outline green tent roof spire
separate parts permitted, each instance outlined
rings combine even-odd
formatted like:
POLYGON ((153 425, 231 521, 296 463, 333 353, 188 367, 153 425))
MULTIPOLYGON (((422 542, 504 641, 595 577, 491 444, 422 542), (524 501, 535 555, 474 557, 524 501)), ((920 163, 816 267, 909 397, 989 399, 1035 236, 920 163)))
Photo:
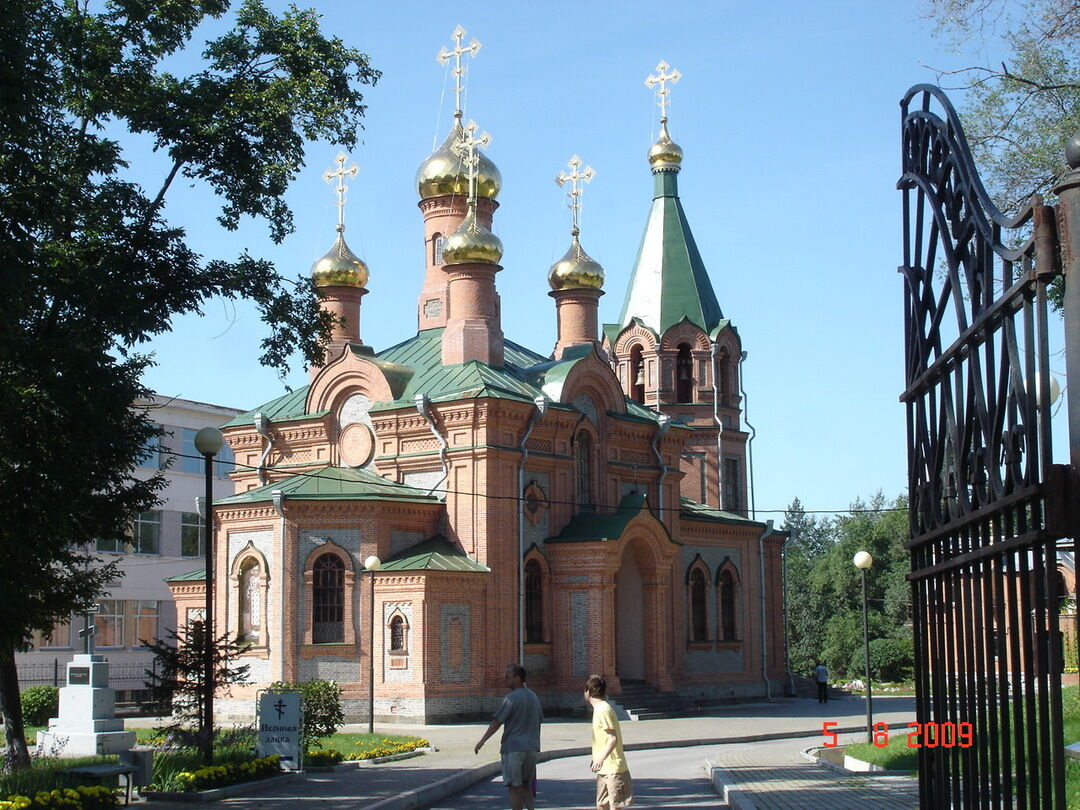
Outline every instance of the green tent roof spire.
POLYGON ((664 120, 660 138, 650 151, 655 188, 653 202, 620 316, 620 325, 625 328, 635 317, 660 335, 685 318, 709 333, 721 322, 723 315, 694 239, 678 195, 677 180, 683 151, 670 140, 664 120))

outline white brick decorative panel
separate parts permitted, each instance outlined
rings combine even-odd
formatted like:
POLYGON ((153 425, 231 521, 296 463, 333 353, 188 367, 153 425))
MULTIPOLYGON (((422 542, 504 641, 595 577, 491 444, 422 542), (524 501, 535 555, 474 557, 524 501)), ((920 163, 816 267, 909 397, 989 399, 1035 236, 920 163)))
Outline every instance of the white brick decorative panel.
POLYGON ((441 652, 440 657, 440 678, 444 683, 465 681, 469 679, 470 661, 470 605, 442 605, 440 627, 441 652))

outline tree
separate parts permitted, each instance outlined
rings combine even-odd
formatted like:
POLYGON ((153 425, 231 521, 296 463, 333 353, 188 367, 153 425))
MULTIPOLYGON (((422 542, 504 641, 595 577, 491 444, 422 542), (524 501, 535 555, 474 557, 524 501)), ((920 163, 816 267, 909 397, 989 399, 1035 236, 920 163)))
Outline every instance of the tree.
POLYGON ((317 13, 293 8, 277 17, 256 0, 245 0, 232 14, 230 31, 205 44, 199 70, 180 76, 162 66, 193 45, 198 25, 229 13, 229 0, 110 0, 93 6, 72 0, 7 0, 0 35, 0 343, 0 584, 0 709, 4 715, 8 761, 17 767, 27 763, 14 655, 32 636, 84 608, 116 577, 115 569, 95 568, 90 550, 96 538, 124 538, 134 515, 153 506, 162 480, 138 481, 132 476, 142 447, 154 437, 151 418, 131 403, 148 394, 139 377, 151 360, 137 348, 169 327, 174 314, 199 311, 213 296, 253 299, 270 327, 260 360, 284 375, 290 355, 298 349, 309 364, 322 361, 332 317, 320 310, 311 280, 286 281, 271 264, 245 252, 231 258, 200 256, 195 240, 167 220, 166 198, 178 177, 203 186, 220 204, 220 226, 234 230, 242 216, 266 221, 271 239, 281 241, 293 228, 283 194, 303 163, 304 141, 317 138, 351 148, 365 110, 359 87, 379 78, 364 54, 320 33, 317 13), (161 186, 148 192, 132 181, 122 145, 109 134, 125 130, 150 136, 167 163, 161 186))
POLYGON ((823 632, 830 614, 830 607, 824 594, 809 588, 811 573, 816 562, 834 542, 832 535, 833 522, 829 519, 807 514, 796 497, 785 512, 784 526, 791 534, 786 553, 786 583, 788 598, 788 660, 792 671, 805 676, 810 674, 818 661, 823 643, 823 632))
POLYGON ((969 144, 992 197, 1004 213, 1016 213, 1035 194, 1046 195, 1067 167, 1064 161, 1064 144, 1080 130, 1080 0, 1033 0, 1020 4, 1002 0, 929 0, 928 14, 936 23, 938 32, 951 37, 956 44, 973 41, 981 45, 1001 45, 1007 54, 999 65, 970 65, 954 70, 936 70, 940 81, 943 76, 962 78, 967 97, 960 110, 969 144))

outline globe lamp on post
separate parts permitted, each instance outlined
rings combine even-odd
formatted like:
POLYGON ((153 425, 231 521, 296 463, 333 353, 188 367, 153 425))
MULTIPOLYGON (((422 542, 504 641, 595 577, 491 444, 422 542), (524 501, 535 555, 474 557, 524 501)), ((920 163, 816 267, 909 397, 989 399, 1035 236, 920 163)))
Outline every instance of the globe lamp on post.
POLYGON ((374 688, 375 666, 375 573, 381 566, 381 560, 374 554, 365 559, 364 564, 365 570, 371 573, 370 596, 370 619, 369 652, 369 713, 368 734, 374 734, 374 688))
POLYGON ((205 465, 204 527, 205 581, 205 614, 203 623, 204 641, 204 698, 202 740, 205 765, 212 765, 213 757, 214 640, 213 615, 213 553, 212 542, 213 460, 224 444, 223 434, 216 427, 204 427, 197 432, 194 441, 196 450, 204 457, 205 465))
POLYGON ((872 555, 865 551, 860 551, 853 557, 853 562, 856 568, 860 570, 862 589, 862 606, 863 622, 866 695, 867 729, 867 743, 873 743, 872 703, 872 692, 870 676, 870 662, 868 628, 868 608, 866 575, 873 562, 872 555))

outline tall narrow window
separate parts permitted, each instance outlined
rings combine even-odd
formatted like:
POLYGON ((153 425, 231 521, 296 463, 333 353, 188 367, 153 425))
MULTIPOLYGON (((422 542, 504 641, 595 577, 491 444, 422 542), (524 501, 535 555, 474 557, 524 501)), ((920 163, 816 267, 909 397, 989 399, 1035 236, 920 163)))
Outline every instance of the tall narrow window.
POLYGON ((577 435, 576 444, 576 462, 577 496, 579 507, 583 509, 591 507, 591 473, 592 445, 591 436, 586 432, 582 431, 577 435))
POLYGON ((196 430, 187 428, 181 428, 181 453, 177 466, 172 467, 175 471, 178 465, 179 472, 197 474, 205 474, 205 459, 198 451, 195 445, 196 430))
POLYGON ((312 638, 315 643, 335 643, 344 641, 344 565, 337 555, 328 553, 318 557, 313 566, 313 590, 312 599, 313 619, 312 638))
POLYGON ((684 342, 678 346, 678 354, 676 360, 676 397, 678 402, 685 403, 694 401, 693 359, 690 346, 684 342))
POLYGON ((97 647, 108 648, 120 648, 124 646, 125 624, 125 600, 115 600, 107 599, 99 601, 100 610, 95 617, 95 625, 96 629, 94 641, 97 647))
POLYGON ((443 251, 445 240, 441 234, 437 233, 433 236, 432 243, 432 262, 436 265, 444 264, 443 251))
POLYGON ((717 366, 714 372, 717 376, 717 382, 720 402, 726 405, 731 403, 731 390, 730 357, 727 349, 722 347, 717 356, 717 366))
POLYGON ((744 508, 742 500, 742 491, 740 465, 739 460, 735 458, 725 458, 724 463, 723 495, 724 499, 723 510, 742 514, 744 508))
POLYGON ((542 643, 544 639, 543 634, 543 584, 541 567, 535 559, 527 562, 525 566, 525 623, 526 643, 542 643))
POLYGON ((706 584, 705 576, 700 568, 695 568, 691 573, 689 584, 691 617, 691 641, 707 641, 708 635, 706 584))
POLYGON ((637 402, 644 404, 645 394, 645 380, 643 354, 641 346, 639 344, 632 347, 630 355, 630 397, 637 402))
POLYGON ((135 602, 135 621, 136 625, 135 644, 140 647, 153 643, 158 637, 159 603, 155 601, 139 600, 135 602))
POLYGON ((261 634, 261 597, 260 588, 261 572, 259 562, 254 559, 249 559, 243 563, 239 579, 239 604, 240 610, 239 635, 243 641, 259 642, 261 634))
POLYGON ((204 557, 204 540, 203 521, 199 514, 183 512, 181 516, 181 555, 185 557, 204 557))
POLYGON ((389 625, 390 633, 390 652, 406 652, 406 627, 404 619, 401 615, 395 615, 391 620, 389 625))
POLYGON ((132 545, 134 554, 158 554, 160 545, 161 523, 161 512, 157 511, 141 512, 136 518, 133 529, 132 545))
POLYGON ((721 573, 719 584, 719 594, 721 613, 721 638, 726 641, 736 640, 736 617, 735 613, 736 605, 734 578, 729 570, 721 573))

